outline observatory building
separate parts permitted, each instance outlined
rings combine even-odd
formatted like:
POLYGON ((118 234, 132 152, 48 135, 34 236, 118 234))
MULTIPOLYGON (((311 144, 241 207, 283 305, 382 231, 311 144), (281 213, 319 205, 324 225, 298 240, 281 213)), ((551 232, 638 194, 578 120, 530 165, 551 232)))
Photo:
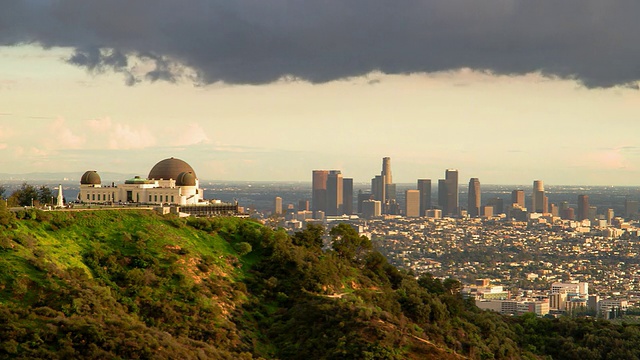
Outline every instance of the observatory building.
POLYGON ((164 204, 184 206, 188 205, 207 204, 203 197, 203 190, 199 188, 199 181, 193 168, 185 161, 171 157, 158 162, 150 171, 148 177, 144 179, 137 176, 124 182, 124 184, 104 186, 98 173, 92 170, 85 172, 81 178, 80 184, 79 201, 86 203, 138 203, 159 205, 164 204))

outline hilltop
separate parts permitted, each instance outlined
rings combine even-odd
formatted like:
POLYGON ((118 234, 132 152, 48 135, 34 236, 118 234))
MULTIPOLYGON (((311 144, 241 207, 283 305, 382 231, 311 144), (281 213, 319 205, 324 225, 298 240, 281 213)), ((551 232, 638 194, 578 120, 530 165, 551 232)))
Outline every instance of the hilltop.
POLYGON ((245 359, 260 358, 303 359, 329 358, 338 359, 504 359, 537 358, 550 355, 556 358, 633 358, 639 354, 640 332, 636 326, 586 320, 548 320, 527 316, 512 319, 481 311, 458 295, 460 283, 450 279, 443 282, 426 275, 418 279, 393 267, 348 225, 332 229, 333 250, 321 250, 323 229, 312 226, 291 236, 248 220, 235 218, 185 219, 160 216, 150 211, 48 212, 30 210, 12 214, 0 208, 0 358, 36 358, 245 359))

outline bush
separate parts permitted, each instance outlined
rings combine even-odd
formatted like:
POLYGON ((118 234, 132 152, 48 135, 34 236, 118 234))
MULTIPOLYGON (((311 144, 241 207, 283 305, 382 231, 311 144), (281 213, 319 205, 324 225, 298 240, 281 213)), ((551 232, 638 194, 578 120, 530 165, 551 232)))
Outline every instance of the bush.
POLYGON ((240 256, 243 256, 251 252, 252 250, 252 245, 247 242, 240 242, 235 245, 235 249, 240 256))

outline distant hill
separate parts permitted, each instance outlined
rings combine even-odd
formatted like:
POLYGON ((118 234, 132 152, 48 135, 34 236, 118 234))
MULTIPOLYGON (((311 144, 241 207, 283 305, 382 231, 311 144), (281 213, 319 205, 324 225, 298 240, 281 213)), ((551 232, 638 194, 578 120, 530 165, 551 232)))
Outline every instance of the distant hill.
POLYGON ((538 319, 532 316, 509 318, 482 311, 459 296, 459 282, 450 279, 443 282, 426 275, 417 279, 393 267, 350 227, 342 224, 330 232, 334 240, 332 250, 322 250, 323 228, 313 226, 291 236, 248 220, 234 218, 184 219, 137 210, 114 210, 78 212, 6 211, 0 206, 0 358, 51 359, 257 359, 533 359, 550 357, 560 359, 634 359, 640 354, 640 331, 635 325, 616 325, 603 321, 563 319, 538 319))
MULTIPOLYGON (((16 174, 4 173, 0 173, 0 181, 13 181, 18 182, 25 181, 29 182, 38 181, 54 182, 63 181, 70 181, 79 182, 84 172, 61 172, 57 173, 41 172, 31 172, 33 173, 16 174)), ((103 182, 109 182, 113 181, 117 182, 121 182, 125 179, 132 178, 135 174, 130 174, 107 172, 100 172, 100 175, 103 182)))

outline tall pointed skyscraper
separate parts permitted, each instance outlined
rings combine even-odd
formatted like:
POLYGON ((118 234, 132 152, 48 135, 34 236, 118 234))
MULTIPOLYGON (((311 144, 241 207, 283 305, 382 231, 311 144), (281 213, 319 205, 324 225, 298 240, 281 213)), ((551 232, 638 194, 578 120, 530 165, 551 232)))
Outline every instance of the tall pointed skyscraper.
POLYGON ((381 203, 383 213, 386 213, 389 208, 389 201, 394 201, 396 197, 396 188, 392 181, 392 175, 391 170, 390 157, 384 157, 383 160, 381 174, 374 177, 371 181, 371 191, 374 196, 374 199, 380 201, 381 203))
POLYGON ((479 217, 480 215, 481 194, 480 187, 480 183, 478 178, 471 178, 469 182, 468 199, 468 213, 470 217, 479 217))

